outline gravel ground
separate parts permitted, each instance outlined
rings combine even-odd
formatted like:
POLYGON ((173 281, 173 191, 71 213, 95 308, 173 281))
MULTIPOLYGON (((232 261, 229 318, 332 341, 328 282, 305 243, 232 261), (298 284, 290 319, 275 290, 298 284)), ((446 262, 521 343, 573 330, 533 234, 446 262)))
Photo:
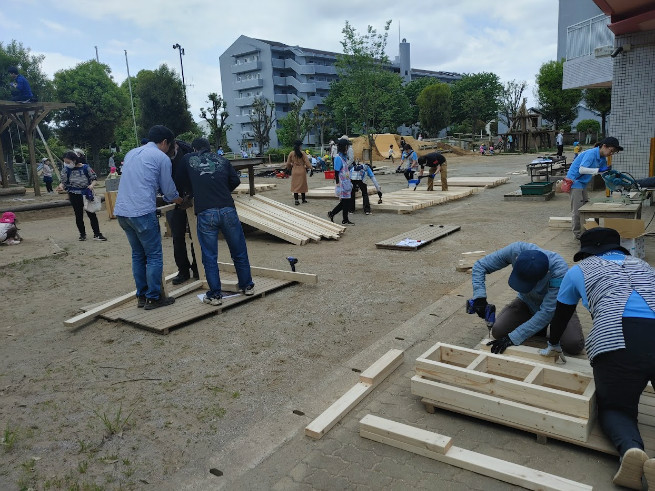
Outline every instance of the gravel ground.
MULTIPOLYGON (((526 175, 512 175, 510 183, 455 201, 405 215, 382 211, 366 217, 359 211, 341 239, 295 246, 256 230, 246 235, 252 265, 287 270, 289 254, 299 258, 298 271, 317 274, 320 282, 314 286, 297 284, 161 336, 125 324, 99 320, 78 329, 65 328, 62 321, 75 315, 82 306, 112 298, 133 289, 128 244, 117 223, 100 211, 101 230, 109 242, 78 242, 71 208, 19 213, 24 245, 0 248, 3 307, 0 380, 0 424, 5 444, 0 466, 0 489, 75 489, 160 487, 175 475, 205 468, 208 457, 263 422, 270 413, 299 401, 312 384, 437 299, 470 279, 468 274, 454 271, 461 252, 483 249, 489 252, 516 240, 529 240, 547 225, 549 216, 568 216, 568 196, 559 195, 549 202, 503 201, 503 195, 529 180, 526 175), (461 230, 413 252, 375 249, 374 243, 427 223, 461 225, 461 230), (51 256, 61 248, 68 254, 51 256)), ((532 156, 449 157, 449 176, 502 176, 523 170, 532 156)), ((323 218, 336 201, 315 199, 300 208, 323 218)), ((291 205, 288 180, 275 180, 278 188, 264 195, 291 205)), ((402 188, 405 179, 399 174, 378 177, 384 192, 402 188)), ((164 239, 165 271, 174 272, 171 239, 164 239)), ((310 188, 329 185, 320 173, 310 178, 310 188)), ((219 261, 230 261, 225 247, 221 243, 219 261)))

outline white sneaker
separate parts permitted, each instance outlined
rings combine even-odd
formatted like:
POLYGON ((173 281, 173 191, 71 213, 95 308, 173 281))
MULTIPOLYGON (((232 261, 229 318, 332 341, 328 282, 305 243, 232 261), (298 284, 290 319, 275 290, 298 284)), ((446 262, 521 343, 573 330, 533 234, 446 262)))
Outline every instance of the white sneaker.
POLYGON ((642 489, 642 477, 644 473, 644 465, 648 458, 647 454, 642 450, 638 448, 631 448, 625 452, 621 460, 620 466, 612 481, 616 486, 623 486, 632 489, 642 489))
POLYGON ((251 285, 245 289, 243 289, 242 288, 241 293, 247 295, 245 296, 249 296, 254 295, 255 291, 255 289, 254 285, 251 285))
POLYGON ((208 297, 206 294, 203 298, 203 303, 208 304, 214 306, 218 306, 222 304, 222 298, 218 297, 208 297))

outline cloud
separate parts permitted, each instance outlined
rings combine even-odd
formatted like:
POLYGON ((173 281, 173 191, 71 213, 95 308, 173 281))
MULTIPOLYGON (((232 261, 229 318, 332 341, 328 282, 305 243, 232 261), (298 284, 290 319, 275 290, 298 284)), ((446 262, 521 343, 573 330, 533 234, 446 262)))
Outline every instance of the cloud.
POLYGON ((39 19, 40 24, 41 23, 47 28, 52 31, 63 33, 66 32, 70 32, 70 28, 63 26, 63 25, 53 21, 45 19, 39 19))
POLYGON ((44 59, 41 65, 42 70, 51 78, 53 77, 55 72, 65 69, 73 68, 78 64, 85 60, 69 56, 56 52, 40 52, 34 51, 33 53, 37 55, 44 55, 44 59))

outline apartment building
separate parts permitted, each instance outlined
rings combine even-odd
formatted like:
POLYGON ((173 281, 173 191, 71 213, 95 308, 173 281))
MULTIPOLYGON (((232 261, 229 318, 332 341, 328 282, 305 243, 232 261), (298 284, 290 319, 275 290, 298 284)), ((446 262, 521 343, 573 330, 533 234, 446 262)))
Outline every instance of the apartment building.
POLYGON ((655 119, 655 3, 651 0, 575 0, 560 0, 558 26, 558 58, 565 58, 563 82, 563 89, 578 88, 612 87, 612 108, 608 126, 608 134, 618 138, 625 150, 613 158, 613 166, 619 170, 630 173, 637 178, 654 175, 655 119))
MULTIPOLYGON (((278 121, 289 112, 291 103, 302 97, 305 101, 301 111, 308 111, 321 106, 329 91, 330 83, 338 77, 335 65, 338 53, 289 45, 274 41, 262 40, 242 35, 219 57, 223 95, 230 115, 228 121, 231 127, 227 134, 228 143, 233 150, 239 148, 242 143, 255 145, 250 122, 253 101, 258 97, 263 97, 275 103, 275 114, 278 121)), ((420 77, 431 76, 445 82, 451 82, 461 78, 461 74, 416 69, 412 69, 410 63, 410 45, 403 39, 399 47, 400 56, 387 68, 400 74, 406 82, 420 77)), ((275 125, 270 134, 271 139, 270 147, 278 147, 275 125)), ((317 135, 310 135, 310 143, 316 143, 317 135)))

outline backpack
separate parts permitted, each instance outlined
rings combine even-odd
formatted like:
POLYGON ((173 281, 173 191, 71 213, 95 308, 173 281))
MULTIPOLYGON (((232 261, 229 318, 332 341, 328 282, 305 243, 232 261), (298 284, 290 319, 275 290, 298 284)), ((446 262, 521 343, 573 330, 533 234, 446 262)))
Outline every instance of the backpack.
MULTIPOLYGON (((90 175, 88 169, 89 168, 88 164, 84 164, 82 168, 83 171, 87 178, 88 182, 88 184, 91 184, 91 180, 90 175)), ((70 177, 73 169, 66 167, 66 171, 67 179, 66 185, 69 186, 70 184, 70 177)))

